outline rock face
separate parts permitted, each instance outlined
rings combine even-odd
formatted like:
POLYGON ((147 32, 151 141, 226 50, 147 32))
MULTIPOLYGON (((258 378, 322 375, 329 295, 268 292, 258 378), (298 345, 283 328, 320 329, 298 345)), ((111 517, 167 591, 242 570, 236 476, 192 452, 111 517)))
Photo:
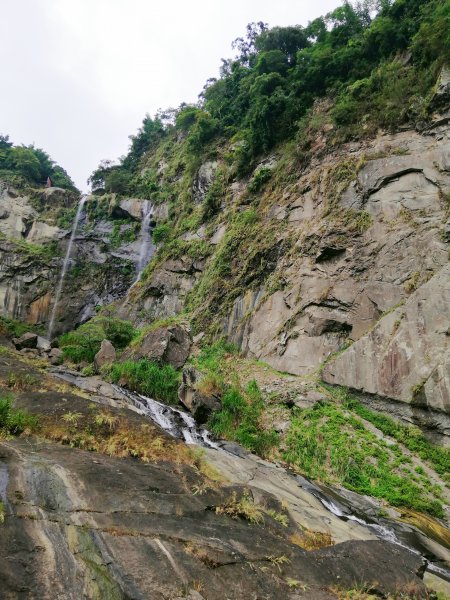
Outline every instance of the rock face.
POLYGON ((357 390, 371 394, 376 394, 424 408, 428 406, 436 410, 450 413, 450 343, 448 327, 450 320, 450 267, 445 267, 410 296, 404 304, 380 319, 374 328, 326 366, 322 375, 326 382, 347 386, 357 390))
POLYGON ((127 349, 123 354, 121 359, 125 360, 132 358, 137 361, 140 358, 146 358, 152 361, 170 364, 177 369, 182 367, 185 363, 189 355, 191 346, 191 340, 190 335, 185 329, 175 324, 174 326, 160 327, 145 334, 137 346, 127 349))
POLYGON ((198 390, 197 387, 202 376, 194 367, 186 367, 183 371, 181 384, 178 393, 180 402, 192 413, 197 423, 202 424, 206 423, 213 412, 220 410, 221 406, 219 399, 212 395, 207 395, 198 390))
POLYGON ((111 363, 115 361, 116 357, 116 352, 114 347, 110 341, 105 339, 101 343, 100 349, 97 353, 94 358, 94 364, 97 371, 100 371, 103 366, 111 363))
MULTIPOLYGON (((225 502, 232 491, 225 488, 196 495, 186 488, 170 464, 155 465, 97 455, 48 443, 32 444, 18 440, 2 445, 1 475, 7 486, 0 489, 7 510, 0 540, 0 575, 3 598, 78 600, 82 598, 180 598, 202 585, 196 598, 221 599, 225 597, 235 600, 254 597, 295 599, 299 596, 287 586, 285 578, 298 579, 307 585, 309 594, 322 593, 327 600, 335 598, 329 589, 337 584, 350 588, 361 581, 375 583, 378 592, 387 593, 413 585, 418 598, 426 598, 426 590, 419 576, 422 570, 421 558, 402 548, 381 541, 351 542, 309 553, 277 536, 286 535, 278 525, 274 530, 216 514, 208 508, 225 502), (278 567, 269 558, 286 555, 289 561, 278 567), (266 566, 265 571, 256 568, 261 562, 266 566)), ((194 486, 196 475, 185 467, 184 476, 194 486)))
POLYGON ((214 179, 216 170, 218 165, 217 161, 208 161, 201 165, 194 180, 193 187, 193 193, 195 201, 198 203, 202 202, 206 194, 214 179))
MULTIPOLYGON (((0 237, 0 314, 33 324, 48 324, 64 256, 70 236, 70 221, 79 198, 75 194, 59 188, 50 188, 33 192, 33 198, 0 181, 0 237), (61 216, 69 229, 62 229, 57 225, 61 216)), ((90 209, 91 204, 97 206, 98 199, 93 197, 87 200, 71 253, 71 260, 64 285, 62 300, 56 316, 56 333, 72 328, 95 314, 96 306, 110 303, 124 295, 135 278, 135 269, 140 256, 139 221, 142 217, 142 200, 131 199, 122 201, 123 206, 119 216, 109 215, 108 210, 98 211, 90 209), (128 223, 116 226, 115 219, 129 219, 128 223), (134 232, 135 241, 129 241, 131 228, 134 232)))

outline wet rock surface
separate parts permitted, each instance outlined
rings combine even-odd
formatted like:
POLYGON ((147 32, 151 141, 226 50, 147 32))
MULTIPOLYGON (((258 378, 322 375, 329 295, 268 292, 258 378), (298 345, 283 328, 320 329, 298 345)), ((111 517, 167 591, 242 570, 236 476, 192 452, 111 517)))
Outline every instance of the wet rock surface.
MULTIPOLYGON (((226 443, 205 449, 205 459, 220 475, 221 483, 208 486, 196 467, 175 462, 170 454, 166 460, 150 463, 80 450, 40 439, 21 438, 0 442, 0 499, 5 507, 5 521, 0 526, 0 577, 4 599, 36 599, 173 598, 236 599, 257 597, 263 599, 336 598, 335 588, 347 589, 365 584, 382 595, 410 588, 417 599, 427 597, 422 579, 425 563, 420 555, 380 539, 363 522, 339 517, 325 507, 319 496, 312 495, 307 481, 301 482, 281 468, 226 443), (237 498, 250 497, 263 515, 258 524, 216 513, 215 507, 227 505, 235 492, 237 498), (335 546, 307 552, 292 542, 292 534, 306 529, 330 534, 335 546), (286 515, 287 526, 282 525, 267 512, 268 508, 286 515), (295 579, 296 587, 287 583, 295 579)), ((54 372, 77 387, 54 391, 50 374, 42 384, 45 390, 19 392, 15 406, 58 424, 66 414, 91 415, 94 403, 127 421, 129 430, 137 430, 154 411, 138 414, 130 403, 129 393, 93 377, 85 377, 58 367, 54 372), (82 386, 82 396, 74 392, 82 386)), ((40 372, 10 356, 0 361, 0 376, 3 380, 11 368, 36 378, 40 372)), ((165 430, 169 417, 160 412, 161 422, 155 421, 148 430, 148 444, 156 438, 173 440, 165 430)), ((361 500, 360 511, 366 510, 367 501, 361 500)))
POLYGON ((208 395, 198 390, 197 387, 203 375, 193 367, 187 367, 183 370, 182 377, 182 382, 179 388, 178 394, 180 402, 191 412, 198 424, 205 424, 213 412, 220 410, 221 406, 220 399, 212 395, 208 395))
POLYGON ((425 588, 420 578, 423 560, 409 552, 380 541, 347 542, 328 549, 308 553, 289 543, 279 529, 256 525, 215 514, 211 507, 226 501, 231 492, 227 487, 195 496, 191 488, 197 480, 196 474, 188 469, 167 464, 147 465, 131 460, 110 458, 42 442, 37 444, 18 440, 1 445, 1 462, 7 465, 9 476, 7 491, 8 510, 0 539, 0 556, 9 559, 0 561, 0 576, 4 598, 62 598, 66 599, 131 597, 136 598, 163 598, 181 596, 184 589, 199 587, 195 582, 202 582, 200 597, 211 599, 257 597, 264 598, 296 598, 285 582, 286 577, 294 578, 307 585, 310 593, 338 584, 350 587, 366 580, 383 593, 413 585, 418 597, 425 597, 425 588), (277 566, 276 557, 287 558, 277 566))

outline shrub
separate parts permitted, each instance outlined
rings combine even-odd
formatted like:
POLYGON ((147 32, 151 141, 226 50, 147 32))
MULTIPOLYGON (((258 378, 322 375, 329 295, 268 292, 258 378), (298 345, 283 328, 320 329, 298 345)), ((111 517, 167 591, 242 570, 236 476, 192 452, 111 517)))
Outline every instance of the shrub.
POLYGON ((0 431, 7 434, 18 435, 25 431, 25 430, 36 426, 38 418, 21 410, 16 410, 12 408, 12 401, 10 397, 5 397, 0 399, 0 431))
POLYGON ((248 185, 248 191, 255 193, 261 190, 265 183, 271 178, 272 174, 272 169, 265 167, 260 167, 255 173, 248 185))
POLYGON ((254 500, 249 491, 246 490, 240 498, 237 497, 236 491, 234 491, 224 504, 216 506, 215 509, 216 514, 229 516, 234 519, 243 519, 253 524, 261 524, 264 522, 263 513, 260 507, 255 504, 254 500))
POLYGON ((180 381, 180 374, 170 365, 159 365, 144 358, 136 362, 131 360, 113 364, 110 371, 110 377, 113 382, 121 384, 137 392, 142 394, 170 404, 175 404, 178 400, 178 389, 180 381))
POLYGON ((264 403, 259 389, 255 381, 251 381, 243 393, 234 386, 229 386, 222 397, 222 409, 213 415, 211 422, 211 429, 218 436, 234 440, 250 450, 262 456, 268 456, 273 448, 279 442, 279 435, 273 430, 266 430, 260 425, 260 420, 264 407, 264 403))
POLYGON ((100 349, 101 343, 104 339, 109 339, 116 349, 122 349, 128 345, 136 334, 136 331, 131 323, 111 316, 106 316, 100 315, 95 317, 75 330, 67 333, 59 337, 59 345, 63 352, 65 359, 75 363, 86 362, 90 363, 93 362, 95 355, 100 349))
POLYGON ((155 244, 159 244, 159 243, 167 241, 169 237, 171 229, 171 225, 169 223, 165 223, 156 226, 152 232, 152 239, 155 244))

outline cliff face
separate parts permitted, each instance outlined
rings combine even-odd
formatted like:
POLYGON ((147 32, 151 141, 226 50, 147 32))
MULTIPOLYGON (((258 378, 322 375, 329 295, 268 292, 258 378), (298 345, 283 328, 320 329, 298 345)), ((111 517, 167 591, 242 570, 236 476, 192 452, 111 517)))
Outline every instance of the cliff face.
MULTIPOLYGON (((55 295, 78 201, 77 195, 66 190, 55 188, 22 192, 6 184, 0 184, 0 266, 0 303, 2 315, 45 328, 48 324, 55 300, 55 295)), ((139 258, 140 248, 139 234, 142 216, 142 201, 127 201, 108 212, 114 203, 112 199, 91 198, 82 216, 75 237, 68 270, 63 286, 62 301, 57 309, 55 333, 72 328, 92 316, 97 305, 105 305, 124 295, 136 276, 136 264, 139 258)))
MULTIPOLYGON (((251 176, 243 180, 227 174, 226 159, 204 162, 183 185, 191 193, 190 217, 185 217, 178 197, 171 210, 170 227, 181 232, 177 243, 160 244, 160 249, 139 286, 133 288, 121 312, 140 324, 153 319, 172 317, 184 310, 192 320, 195 334, 215 336, 225 334, 249 357, 262 359, 276 369, 296 375, 314 374, 325 361, 324 380, 412 406, 416 414, 426 407, 448 413, 450 405, 448 364, 450 311, 448 258, 450 171, 450 125, 440 114, 425 131, 408 130, 395 134, 380 134, 374 139, 348 143, 334 149, 327 146, 327 125, 317 130, 310 163, 305 167, 297 160, 291 148, 278 151, 258 166, 251 176), (219 207, 211 218, 197 219, 215 193, 219 207)), ((171 170, 166 163, 160 170, 161 185, 179 186, 180 176, 171 179, 163 174, 171 170)), ((449 426, 444 415, 434 417, 445 430, 449 426)))

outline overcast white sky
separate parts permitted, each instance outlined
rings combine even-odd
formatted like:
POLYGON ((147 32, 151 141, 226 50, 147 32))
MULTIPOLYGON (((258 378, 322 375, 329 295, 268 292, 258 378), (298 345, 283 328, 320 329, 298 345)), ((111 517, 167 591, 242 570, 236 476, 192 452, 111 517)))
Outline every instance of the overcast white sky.
POLYGON ((339 6, 339 0, 202 0, 0 0, 2 26, 0 40, 0 133, 9 135, 14 143, 35 144, 45 150, 66 169, 81 189, 86 189, 86 179, 102 158, 116 159, 127 151, 130 134, 135 133, 146 113, 154 114, 158 108, 177 107, 182 101, 194 102, 207 79, 218 75, 220 59, 232 56, 231 41, 244 34, 247 22, 262 20, 272 26, 302 24, 339 6))

